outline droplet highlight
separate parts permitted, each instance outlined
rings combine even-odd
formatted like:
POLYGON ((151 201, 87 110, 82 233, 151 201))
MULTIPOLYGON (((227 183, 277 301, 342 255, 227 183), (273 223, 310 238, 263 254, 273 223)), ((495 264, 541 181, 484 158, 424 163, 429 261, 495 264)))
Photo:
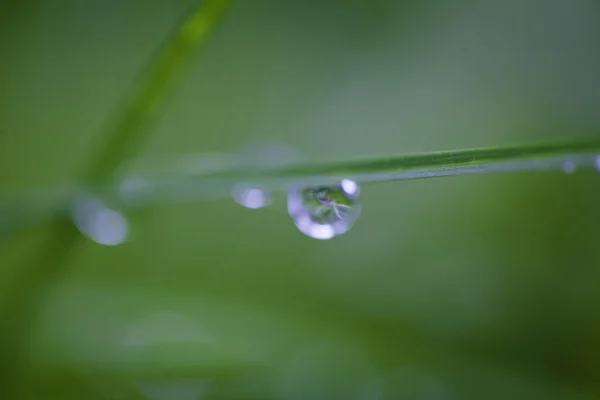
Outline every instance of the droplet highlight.
POLYGON ((327 240, 344 233, 351 229, 361 212, 361 205, 357 202, 360 191, 359 186, 356 182, 349 179, 344 179, 337 185, 292 189, 288 195, 288 211, 300 231, 314 239, 327 240))
POLYGON ((111 246, 117 245, 126 241, 129 235, 129 225, 127 220, 121 212, 107 208, 100 200, 93 198, 86 198, 78 200, 72 209, 72 216, 74 223, 81 232, 95 242, 101 244, 111 246))

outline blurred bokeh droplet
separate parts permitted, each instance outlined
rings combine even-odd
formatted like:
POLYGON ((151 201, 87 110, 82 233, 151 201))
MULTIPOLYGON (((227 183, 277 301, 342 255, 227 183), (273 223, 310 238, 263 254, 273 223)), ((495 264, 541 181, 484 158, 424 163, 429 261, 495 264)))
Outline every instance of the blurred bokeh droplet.
POLYGON ((261 208, 271 203, 271 198, 269 192, 265 189, 244 184, 239 184, 241 185, 236 185, 233 189, 233 196, 236 202, 245 207, 251 209, 256 209, 261 208))
POLYGON ((562 165, 562 170, 566 173, 570 174, 576 171, 576 166, 574 162, 569 160, 566 161, 564 161, 562 165))
POLYGON ((108 208, 99 200, 95 198, 85 198, 76 202, 72 210, 72 217, 75 224, 81 232, 95 242, 101 244, 111 246, 121 244, 127 240, 129 233, 129 226, 128 222, 122 213, 108 208))

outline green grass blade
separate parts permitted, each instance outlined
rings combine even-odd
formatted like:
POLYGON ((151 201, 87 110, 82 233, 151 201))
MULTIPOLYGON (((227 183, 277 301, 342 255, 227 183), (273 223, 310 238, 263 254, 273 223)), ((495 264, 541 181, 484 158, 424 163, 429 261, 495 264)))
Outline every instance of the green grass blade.
POLYGON ((234 154, 206 154, 132 160, 123 164, 115 182, 88 187, 39 190, 20 195, 15 201, 14 215, 22 215, 32 221, 58 210, 64 209, 74 195, 85 190, 97 193, 114 204, 122 203, 122 207, 152 205, 174 202, 229 198, 235 185, 252 183, 275 191, 284 191, 297 186, 325 185, 338 183, 342 179, 348 178, 363 183, 462 175, 555 170, 569 172, 573 169, 600 169, 600 138, 565 142, 515 146, 483 148, 415 154, 402 154, 390 156, 316 162, 291 163, 284 166, 266 168, 259 160, 252 161, 234 154), (134 187, 141 182, 152 190, 138 190, 134 187), (134 190, 123 190, 132 182, 134 190))
MULTIPOLYGON (((82 173, 83 184, 90 188, 92 182, 100 182, 110 179, 116 169, 125 159, 133 156, 145 139, 150 124, 159 111, 170 91, 182 73, 185 65, 207 39, 234 0, 206 0, 199 3, 165 43, 155 60, 150 63, 148 71, 143 74, 122 107, 116 113, 101 138, 105 141, 90 158, 88 165, 82 173)), ((8 292, 4 293, 1 317, 3 325, 0 335, 0 367, 6 382, 0 389, 0 398, 14 398, 16 377, 20 372, 20 363, 28 338, 27 333, 48 290, 67 270, 68 256, 71 250, 82 237, 72 223, 61 215, 57 215, 43 228, 48 239, 28 264, 15 271, 2 271, 12 278, 8 292)))
POLYGON ((207 39, 215 26, 235 0, 206 0, 198 5, 177 29, 173 32, 172 37, 159 52, 155 61, 149 64, 149 69, 138 81, 124 105, 118 109, 112 124, 103 136, 107 142, 90 160, 89 167, 83 178, 89 182, 101 181, 109 178, 123 161, 133 156, 149 131, 147 128, 157 114, 171 90, 182 73, 185 66, 190 60, 197 50, 207 39))
MULTIPOLYGON (((353 159, 333 161, 297 163, 275 168, 267 168, 250 164, 241 159, 223 156, 217 160, 211 157, 209 163, 203 161, 203 155, 196 156, 198 163, 193 163, 195 156, 183 156, 185 162, 177 158, 161 160, 155 159, 136 163, 148 165, 139 177, 145 180, 154 187, 148 198, 135 199, 144 204, 159 204, 170 201, 211 199, 230 196, 231 190, 237 184, 250 183, 274 190, 287 190, 296 186, 306 186, 334 184, 347 177, 360 182, 380 182, 396 180, 416 179, 460 175, 524 171, 561 170, 568 172, 572 169, 600 169, 600 138, 568 142, 519 146, 468 149, 453 151, 353 159), (158 165, 160 170, 152 171, 152 165, 158 165)), ((122 195, 117 191, 111 196, 117 199, 122 195)), ((122 179, 127 180, 127 172, 122 179)))

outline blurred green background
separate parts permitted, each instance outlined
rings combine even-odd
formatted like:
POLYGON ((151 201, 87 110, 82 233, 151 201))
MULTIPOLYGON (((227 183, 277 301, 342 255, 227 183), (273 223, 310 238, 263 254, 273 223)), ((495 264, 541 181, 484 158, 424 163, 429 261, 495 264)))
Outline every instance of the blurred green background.
MULTIPOLYGON (((50 281, 35 314, 24 326, 10 319, 21 311, 21 299, 10 289, 23 284, 22 270, 53 234, 35 225, 0 244, 1 336, 21 335, 18 362, 9 365, 0 384, 15 398, 158 399, 593 399, 600 398, 600 206, 600 173, 578 171, 569 175, 557 172, 458 177, 367 185, 362 188, 363 214, 349 233, 329 241, 312 240, 299 232, 285 212, 283 196, 276 197, 273 209, 248 210, 228 199, 156 206, 143 213, 131 213, 132 240, 113 248, 85 241, 70 252, 59 278, 50 281)), ((194 62, 139 154, 148 156, 224 152, 261 142, 287 143, 311 158, 323 159, 524 143, 599 135, 600 127, 600 3, 591 0, 407 1, 239 1, 194 62)), ((72 184, 92 151, 102 127, 171 28, 178 23, 194 1, 3 0, 0 4, 0 192, 5 194, 29 188, 72 184)), ((17 351, 5 340, 1 354, 17 351)))

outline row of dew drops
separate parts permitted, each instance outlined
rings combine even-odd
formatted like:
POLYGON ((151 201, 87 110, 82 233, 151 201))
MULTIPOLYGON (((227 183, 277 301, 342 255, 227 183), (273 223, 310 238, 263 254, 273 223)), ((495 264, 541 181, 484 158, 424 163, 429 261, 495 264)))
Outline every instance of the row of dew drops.
MULTIPOLYGON (((343 234, 350 230, 361 213, 361 206, 358 200, 360 192, 358 183, 350 179, 342 179, 338 184, 326 186, 296 187, 290 190, 287 195, 287 211, 298 229, 309 237, 321 240, 327 240, 343 234)), ((79 230, 93 241, 106 245, 119 245, 129 238, 129 224, 122 212, 108 207, 97 197, 86 197, 75 202, 71 210, 72 219, 79 230)), ((252 166, 269 167, 280 167, 305 159, 296 150, 288 146, 276 144, 261 144, 242 148, 232 156, 237 160, 252 166)), ((260 185, 242 182, 235 185, 231 191, 231 195, 238 204, 250 209, 259 209, 272 204, 271 192, 260 185)), ((196 166, 213 168, 216 159, 213 154, 203 158, 195 157, 196 166)), ((577 163, 573 159, 565 158, 560 164, 560 169, 566 173, 574 173, 577 163)), ((600 171, 600 155, 594 157, 595 168, 600 171)), ((121 182, 123 188, 132 187, 126 179, 121 182)), ((145 191, 145 196, 152 196, 152 192, 145 191)))
MULTIPOLYGON (((309 187, 297 187, 290 190, 287 195, 287 211, 299 230, 309 237, 321 240, 327 240, 345 233, 352 228, 361 212, 361 206, 358 200, 360 189, 358 183, 350 179, 343 179, 336 185, 309 187)), ((98 197, 88 196, 75 201, 70 211, 73 222, 82 233, 96 243, 112 246, 124 243, 129 237, 130 229, 128 220, 121 211, 109 208, 98 197)), ((264 144, 243 148, 237 155, 253 165, 275 167, 299 161, 303 159, 293 148, 281 145, 264 144)), ((258 185, 247 183, 239 183, 231 190, 231 195, 238 204, 250 209, 259 209, 272 204, 272 197, 269 190, 258 185)))

